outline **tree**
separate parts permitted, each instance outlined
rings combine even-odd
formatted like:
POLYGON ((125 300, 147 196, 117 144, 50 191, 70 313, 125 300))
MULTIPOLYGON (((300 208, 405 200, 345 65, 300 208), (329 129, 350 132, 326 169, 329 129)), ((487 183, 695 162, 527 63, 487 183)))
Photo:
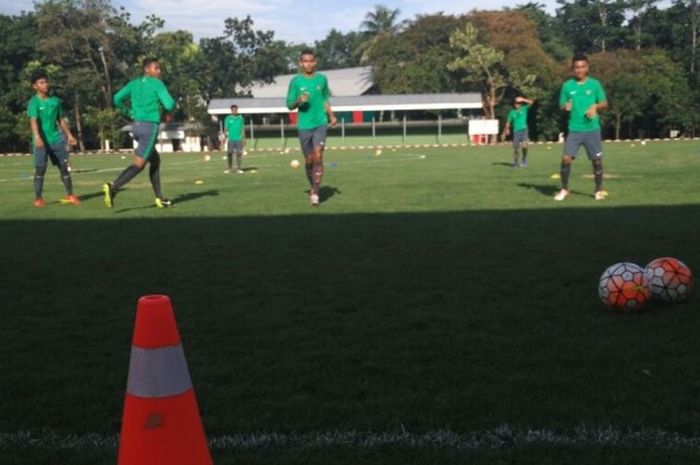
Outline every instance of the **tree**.
POLYGON ((560 6, 557 10, 557 18, 562 26, 565 35, 571 43, 575 51, 584 52, 605 51, 611 46, 616 49, 624 44, 623 38, 624 34, 622 26, 625 21, 624 13, 625 9, 624 0, 556 0, 560 6))
POLYGON ((272 82, 275 76, 288 70, 285 43, 274 40, 274 32, 255 30, 253 20, 248 16, 242 20, 233 17, 225 20, 224 36, 200 39, 201 54, 194 74, 199 84, 200 94, 206 105, 214 98, 233 97, 239 95, 246 95, 254 82, 272 82))
POLYGON ((405 27, 409 24, 408 21, 398 21, 400 14, 400 9, 391 9, 382 5, 376 5, 374 11, 368 12, 365 16, 365 20, 361 23, 360 27, 364 40, 358 47, 358 51, 361 55, 360 63, 366 63, 372 60, 372 56, 379 50, 379 44, 396 35, 405 27))
POLYGON ((452 92, 458 90, 462 72, 451 72, 447 67, 456 57, 455 52, 449 47, 450 33, 463 24, 463 20, 450 15, 432 15, 418 16, 407 28, 395 36, 385 35, 378 39, 370 63, 373 67, 373 77, 375 83, 381 92, 394 94, 452 92))
POLYGON ((651 9, 660 0, 626 0, 626 5, 628 9, 632 11, 633 16, 630 21, 629 24, 632 29, 633 33, 635 48, 637 51, 641 50, 644 37, 643 28, 645 13, 651 9))
POLYGON ((0 147, 5 151, 26 150, 29 139, 28 124, 23 116, 26 109, 26 104, 31 92, 28 83, 28 77, 25 73, 25 64, 38 58, 36 47, 37 26, 35 14, 29 13, 24 13, 18 16, 0 16, 0 90, 0 147), (26 124, 24 133, 17 134, 17 129, 26 124))
POLYGON ((358 50, 363 38, 362 34, 355 32, 350 32, 345 34, 335 29, 332 29, 323 40, 316 41, 314 47, 319 68, 328 70, 359 66, 359 58, 358 50))

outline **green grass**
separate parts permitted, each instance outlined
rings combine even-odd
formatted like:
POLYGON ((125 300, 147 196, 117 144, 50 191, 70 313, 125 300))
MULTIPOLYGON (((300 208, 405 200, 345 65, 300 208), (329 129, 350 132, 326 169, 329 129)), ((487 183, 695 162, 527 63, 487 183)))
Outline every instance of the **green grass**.
POLYGON ((172 298, 208 437, 268 433, 312 435, 329 432, 364 432, 420 435, 443 430, 467 436, 508 426, 515 431, 545 430, 572 436, 578 429, 677 434, 686 441, 563 444, 504 442, 500 446, 468 448, 402 442, 372 446, 334 443, 326 447, 276 443, 265 447, 213 447, 216 464, 485 463, 690 463, 699 459, 700 380, 697 298, 673 308, 654 306, 639 314, 620 314, 601 308, 595 287, 604 268, 623 259, 643 264, 658 256, 673 255, 699 270, 700 190, 696 187, 700 156, 697 144, 674 142, 634 146, 610 143, 605 146, 608 201, 594 202, 590 165, 583 156, 573 167, 572 196, 562 203, 553 202, 560 145, 532 147, 528 169, 509 169, 509 147, 385 150, 378 158, 369 151, 328 151, 321 208, 309 208, 303 171, 289 169, 289 156, 263 152, 245 158, 246 175, 225 175, 220 153, 209 162, 191 154, 163 156, 164 193, 176 201, 174 209, 156 210, 146 174, 141 174, 117 197, 114 210, 104 208, 99 188, 129 163, 118 156, 74 156, 75 190, 85 201, 78 207, 57 204, 62 192, 56 169, 47 174, 44 209, 33 209, 30 157, 0 157, 0 234, 4 242, 0 256, 0 461, 4 464, 114 464, 115 451, 108 443, 89 448, 20 439, 18 431, 40 437, 95 434, 108 439, 119 433, 136 299, 148 293, 166 293, 172 298))

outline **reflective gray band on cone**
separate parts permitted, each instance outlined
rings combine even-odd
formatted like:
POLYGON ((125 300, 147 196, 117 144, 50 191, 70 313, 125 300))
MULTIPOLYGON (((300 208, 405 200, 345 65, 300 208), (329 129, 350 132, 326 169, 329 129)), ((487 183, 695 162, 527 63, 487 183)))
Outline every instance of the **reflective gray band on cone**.
POLYGON ((192 384, 182 346, 176 346, 154 349, 148 349, 132 346, 130 360, 127 389, 127 393, 136 397, 155 398, 179 395, 192 388, 192 384))

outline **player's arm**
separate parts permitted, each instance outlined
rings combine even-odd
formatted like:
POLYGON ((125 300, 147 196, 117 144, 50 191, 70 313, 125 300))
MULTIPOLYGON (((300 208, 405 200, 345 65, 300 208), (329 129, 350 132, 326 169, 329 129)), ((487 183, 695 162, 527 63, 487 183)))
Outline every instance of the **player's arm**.
POLYGON ((60 118, 59 120, 59 124, 61 128, 65 134, 69 145, 73 146, 77 144, 77 142, 70 129, 70 127, 66 118, 60 118))
POLYGON ((599 85, 596 91, 596 103, 590 106, 587 111, 586 114, 588 118, 592 118, 596 116, 599 112, 608 109, 608 103, 606 95, 601 85, 599 85))
POLYGON ((568 97, 565 90, 565 86, 563 85, 561 89, 560 94, 559 103, 561 110, 569 112, 572 108, 572 102, 568 97))
POLYGON ((324 107, 329 119, 329 122, 331 126, 336 126, 337 124, 337 118, 332 110, 332 109, 331 105, 329 101, 324 102, 324 107))
POLYGON ((34 104, 34 100, 30 100, 27 109, 27 115, 29 118, 30 128, 33 136, 34 146, 37 147, 44 147, 43 141, 40 134, 38 122, 38 110, 34 104))
POLYGON ((324 80, 324 86, 322 91, 322 95, 324 100, 324 108, 328 117, 331 126, 337 126, 337 118, 334 113, 331 106, 330 99, 330 92, 327 80, 324 80))
POLYGON ((38 120, 36 118, 32 117, 31 119, 30 117, 30 127, 33 135, 34 145, 34 146, 39 147, 43 147, 44 145, 43 141, 41 137, 38 124, 38 120))
POLYGON ((292 79, 289 84, 286 103, 289 110, 295 110, 303 103, 294 79, 292 79))
POLYGON ((121 89, 115 94, 113 98, 113 102, 116 108, 123 114, 131 118, 131 112, 130 108, 126 105, 126 101, 130 98, 131 94, 131 87, 130 83, 121 89))
POLYGON ((511 121, 510 115, 509 115, 504 126, 504 129, 502 135, 502 140, 505 140, 506 137, 510 135, 510 131, 511 121))
POLYGON ((171 112, 175 109, 176 103, 175 101, 168 91, 164 84, 161 81, 158 91, 158 97, 166 112, 171 112))
POLYGON ((526 97, 519 96, 517 97, 516 97, 515 101, 520 103, 524 103, 528 105, 530 105, 534 104, 535 100, 526 98, 526 97))

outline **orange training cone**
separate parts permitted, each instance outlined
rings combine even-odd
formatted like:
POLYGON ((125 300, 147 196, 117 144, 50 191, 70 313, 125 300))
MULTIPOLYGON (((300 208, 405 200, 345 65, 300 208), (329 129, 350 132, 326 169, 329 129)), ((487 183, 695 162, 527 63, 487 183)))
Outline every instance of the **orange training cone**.
POLYGON ((139 298, 132 344, 127 388, 118 455, 118 465, 211 465, 212 461, 182 347, 170 299, 162 294, 139 298))

